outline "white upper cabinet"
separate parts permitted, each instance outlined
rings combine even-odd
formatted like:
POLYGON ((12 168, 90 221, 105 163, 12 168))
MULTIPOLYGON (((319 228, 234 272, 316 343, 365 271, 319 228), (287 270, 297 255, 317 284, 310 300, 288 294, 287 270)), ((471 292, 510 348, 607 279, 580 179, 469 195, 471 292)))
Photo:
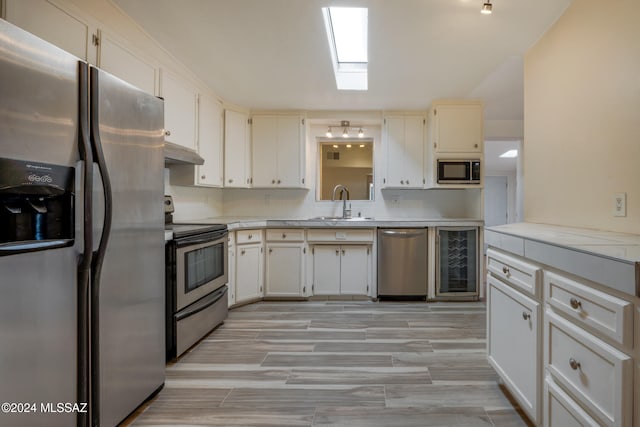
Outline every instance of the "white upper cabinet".
POLYGON ((94 64, 96 63, 97 30, 96 26, 81 18, 77 14, 73 14, 46 0, 5 0, 6 20, 80 58, 94 64))
POLYGON ((242 112, 226 109, 224 115, 224 187, 242 187, 246 188, 251 186, 250 168, 251 160, 248 114, 242 112))
POLYGON ((435 153, 483 153, 483 109, 481 101, 471 100, 440 100, 433 103, 431 111, 433 121, 431 142, 435 153))
POLYGON ((178 144, 190 149, 196 150, 196 130, 197 102, 198 90, 183 79, 163 69, 161 75, 160 95, 164 98, 165 104, 165 140, 173 143, 178 144))
POLYGON ((218 100, 206 95, 201 95, 199 99, 198 120, 199 128, 198 141, 198 151, 200 156, 204 158, 204 164, 196 167, 198 169, 196 178, 198 185, 217 187, 223 186, 223 166, 224 162, 223 149, 223 112, 222 105, 218 100))
POLYGON ((98 66, 102 69, 114 75, 148 93, 154 95, 156 94, 156 82, 157 68, 152 61, 144 58, 138 53, 133 51, 110 34, 104 31, 99 31, 98 62, 98 66))
POLYGON ((304 150, 305 144, 304 119, 303 115, 253 115, 252 120, 252 141, 253 159, 252 168, 253 186, 263 188, 305 188, 304 175, 304 150))
POLYGON ((426 117, 422 115, 389 115, 384 118, 383 153, 385 153, 386 173, 383 179, 383 188, 423 188, 425 180, 424 175, 424 156, 426 117))

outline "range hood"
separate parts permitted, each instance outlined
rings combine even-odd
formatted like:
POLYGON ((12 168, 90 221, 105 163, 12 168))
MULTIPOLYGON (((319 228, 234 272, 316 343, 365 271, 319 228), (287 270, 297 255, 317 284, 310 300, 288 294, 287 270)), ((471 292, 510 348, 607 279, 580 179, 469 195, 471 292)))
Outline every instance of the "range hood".
POLYGON ((165 164, 181 164, 200 165, 204 164, 204 159, 194 150, 172 143, 165 141, 164 150, 165 164))

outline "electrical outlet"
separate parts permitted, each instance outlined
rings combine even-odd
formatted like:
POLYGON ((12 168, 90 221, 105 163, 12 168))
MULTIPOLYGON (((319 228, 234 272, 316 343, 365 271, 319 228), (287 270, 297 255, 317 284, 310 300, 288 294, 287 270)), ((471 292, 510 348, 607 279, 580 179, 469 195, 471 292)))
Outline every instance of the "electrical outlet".
POLYGON ((614 211, 614 216, 617 217, 626 217, 626 193, 615 193, 614 196, 614 207, 613 205, 614 211))

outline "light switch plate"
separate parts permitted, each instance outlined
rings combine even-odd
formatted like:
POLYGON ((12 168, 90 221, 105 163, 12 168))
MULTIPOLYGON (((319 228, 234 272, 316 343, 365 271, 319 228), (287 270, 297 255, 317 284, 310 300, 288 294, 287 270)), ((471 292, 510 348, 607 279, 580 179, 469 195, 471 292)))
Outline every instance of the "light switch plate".
POLYGON ((614 217, 626 217, 626 193, 615 193, 613 203, 614 201, 614 217))

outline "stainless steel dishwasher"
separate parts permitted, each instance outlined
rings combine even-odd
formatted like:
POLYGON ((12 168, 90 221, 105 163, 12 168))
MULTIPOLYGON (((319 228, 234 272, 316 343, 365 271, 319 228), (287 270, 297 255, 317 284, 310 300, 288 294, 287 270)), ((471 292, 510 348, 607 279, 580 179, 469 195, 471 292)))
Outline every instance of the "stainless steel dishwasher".
POLYGON ((427 293, 427 228, 409 229, 393 228, 395 229, 378 229, 377 236, 378 247, 377 266, 378 298, 386 298, 409 299, 413 298, 426 299, 427 293))

